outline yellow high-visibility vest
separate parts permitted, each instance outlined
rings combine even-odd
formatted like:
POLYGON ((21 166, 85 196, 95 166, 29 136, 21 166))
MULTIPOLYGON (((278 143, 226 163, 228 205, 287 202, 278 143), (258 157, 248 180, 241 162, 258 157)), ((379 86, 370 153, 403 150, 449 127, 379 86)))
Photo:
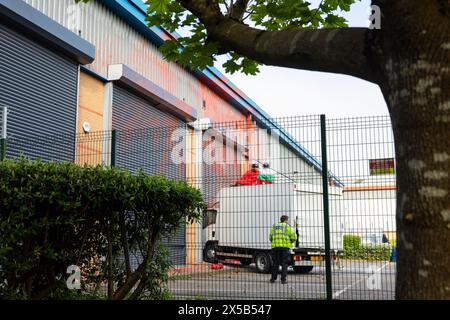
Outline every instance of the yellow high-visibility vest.
POLYGON ((269 236, 272 246, 272 248, 291 248, 293 243, 295 242, 297 237, 295 231, 289 224, 280 222, 274 225, 271 229, 269 236))

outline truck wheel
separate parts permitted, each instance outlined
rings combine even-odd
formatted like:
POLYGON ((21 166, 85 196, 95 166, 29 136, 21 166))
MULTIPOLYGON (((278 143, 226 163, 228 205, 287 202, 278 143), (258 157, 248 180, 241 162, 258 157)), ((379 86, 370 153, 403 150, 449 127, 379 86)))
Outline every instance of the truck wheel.
POLYGON ((212 243, 205 245, 203 256, 204 261, 210 263, 215 263, 218 261, 217 256, 217 245, 213 243, 212 243))
POLYGON ((272 261, 270 254, 265 252, 260 252, 256 254, 255 259, 255 263, 257 271, 261 273, 271 273, 272 261))
POLYGON ((293 268, 296 273, 305 274, 311 272, 313 270, 314 266, 293 266, 293 268))

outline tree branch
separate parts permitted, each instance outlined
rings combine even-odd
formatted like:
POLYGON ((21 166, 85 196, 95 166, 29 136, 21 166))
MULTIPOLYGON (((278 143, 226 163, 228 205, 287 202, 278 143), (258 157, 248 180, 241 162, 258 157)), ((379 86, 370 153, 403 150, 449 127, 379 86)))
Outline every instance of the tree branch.
POLYGON ((377 84, 378 80, 372 68, 371 55, 368 44, 368 38, 373 31, 363 28, 321 29, 314 30, 306 29, 267 31, 253 28, 228 17, 224 17, 221 13, 209 0, 178 0, 181 5, 198 17, 201 22, 205 25, 208 32, 208 38, 219 43, 221 52, 235 52, 267 65, 285 67, 306 70, 344 74, 357 77, 377 84))
POLYGON ((198 18, 205 26, 219 23, 223 16, 221 12, 218 4, 216 1, 208 0, 177 0, 182 6, 188 10, 198 18))
POLYGON ((130 275, 125 282, 121 287, 117 289, 113 296, 113 300, 121 300, 125 298, 125 297, 139 280, 141 279, 142 275, 145 271, 146 268, 153 257, 155 248, 155 244, 159 234, 159 227, 155 226, 151 232, 147 243, 147 247, 146 254, 143 260, 135 272, 130 275))
POLYGON ((230 9, 229 17, 237 21, 243 21, 243 18, 250 0, 237 0, 236 2, 230 9))
POLYGON ((131 267, 129 250, 129 246, 127 232, 125 222, 124 212, 120 212, 119 215, 119 222, 121 234, 121 238, 124 252, 125 266, 126 267, 127 279, 129 278, 132 272, 131 271, 131 267))
POLYGON ((269 65, 306 70, 336 73, 349 75, 373 82, 377 81, 371 66, 369 53, 367 47, 367 37, 371 31, 363 28, 321 29, 315 30, 305 29, 273 31, 265 31, 253 28, 226 18, 222 23, 208 27, 208 32, 211 39, 220 43, 222 50, 239 53, 259 62, 269 65))

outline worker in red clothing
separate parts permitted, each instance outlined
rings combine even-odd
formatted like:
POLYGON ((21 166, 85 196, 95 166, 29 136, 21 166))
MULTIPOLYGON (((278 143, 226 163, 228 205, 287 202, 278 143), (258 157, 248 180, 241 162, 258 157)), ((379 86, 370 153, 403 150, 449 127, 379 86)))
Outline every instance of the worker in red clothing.
POLYGON ((258 178, 259 174, 260 174, 259 170, 259 166, 258 163, 253 163, 252 166, 251 170, 247 171, 236 183, 236 186, 261 185, 264 182, 258 178))

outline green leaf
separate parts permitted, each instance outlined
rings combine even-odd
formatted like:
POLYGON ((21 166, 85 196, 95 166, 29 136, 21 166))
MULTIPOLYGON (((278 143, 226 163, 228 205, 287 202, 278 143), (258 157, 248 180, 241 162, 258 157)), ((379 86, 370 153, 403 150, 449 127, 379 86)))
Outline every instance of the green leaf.
POLYGON ((168 11, 170 0, 149 0, 146 2, 149 6, 148 9, 148 13, 154 13, 158 15, 164 14, 168 11))

